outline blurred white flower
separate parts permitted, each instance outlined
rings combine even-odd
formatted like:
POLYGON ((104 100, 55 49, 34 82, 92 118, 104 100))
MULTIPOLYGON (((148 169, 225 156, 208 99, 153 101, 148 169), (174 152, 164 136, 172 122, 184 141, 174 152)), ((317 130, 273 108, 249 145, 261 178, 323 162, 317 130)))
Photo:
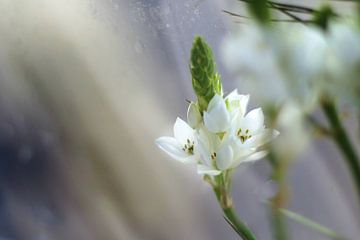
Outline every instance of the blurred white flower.
POLYGON ((277 128, 282 132, 281 138, 274 142, 273 147, 277 155, 283 159, 290 160, 294 159, 298 154, 302 152, 309 142, 310 138, 309 134, 304 125, 304 113, 301 107, 297 103, 293 102, 288 102, 282 106, 278 115, 276 123, 277 128))
POLYGON ((329 49, 324 32, 320 29, 315 27, 307 26, 300 24, 296 24, 291 27, 287 26, 281 29, 282 40, 276 51, 281 63, 280 67, 284 75, 285 83, 290 96, 306 109, 312 110, 315 106, 323 86, 326 75, 327 62, 329 49))
POLYGON ((314 26, 306 26, 302 24, 287 24, 279 26, 265 27, 254 24, 243 26, 237 34, 225 38, 222 51, 225 64, 241 81, 241 85, 245 87, 248 91, 257 93, 256 97, 262 102, 276 104, 280 102, 293 101, 300 105, 304 111, 310 112, 317 104, 321 94, 326 93, 352 100, 352 103, 360 102, 360 83, 358 79, 360 72, 360 30, 354 24, 343 21, 334 21, 329 23, 329 27, 327 31, 321 29, 314 26))
POLYGON ((173 129, 174 133, 174 137, 161 137, 156 140, 156 143, 160 149, 161 149, 173 158, 181 162, 190 164, 198 161, 199 155, 197 154, 198 150, 197 149, 196 134, 195 130, 191 128, 188 124, 181 119, 177 118, 173 129))
POLYGON ((278 101, 286 98, 287 94, 278 60, 274 51, 274 45, 276 41, 276 33, 257 25, 245 25, 234 35, 229 36, 225 38, 222 47, 222 54, 225 64, 231 72, 235 73, 242 87, 248 91, 258 93, 254 96, 263 102, 270 101, 278 101))
POLYGON ((328 73, 327 89, 332 95, 341 95, 344 99, 349 100, 353 103, 359 103, 360 93, 360 83, 358 79, 360 74, 360 30, 353 23, 342 21, 340 22, 331 22, 329 29, 329 56, 327 69, 328 73))
POLYGON ((325 73, 328 47, 323 33, 318 28, 304 26, 300 24, 292 24, 279 27, 268 28, 257 25, 248 25, 241 28, 240 32, 233 36, 227 37, 224 42, 222 51, 225 64, 242 81, 241 84, 246 84, 249 90, 257 93, 257 98, 262 102, 267 102, 276 103, 285 101, 290 98, 294 99, 305 107, 312 108, 317 99, 319 87, 317 82, 323 80, 325 73))

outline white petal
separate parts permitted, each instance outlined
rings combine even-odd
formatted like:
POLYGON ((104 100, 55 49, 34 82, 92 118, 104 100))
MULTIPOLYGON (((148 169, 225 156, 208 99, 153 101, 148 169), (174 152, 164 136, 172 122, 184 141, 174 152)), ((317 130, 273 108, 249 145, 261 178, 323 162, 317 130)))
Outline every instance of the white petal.
POLYGON ((227 102, 228 100, 230 110, 231 112, 237 110, 239 111, 242 116, 244 116, 246 112, 249 99, 250 96, 248 95, 239 95, 237 89, 234 89, 226 98, 227 102))
POLYGON ((178 141, 180 145, 182 145, 186 144, 188 139, 191 141, 194 141, 195 139, 194 135, 194 131, 186 122, 179 118, 177 118, 175 122, 173 132, 174 130, 174 136, 177 141, 178 141))
POLYGON ((244 129, 249 129, 250 132, 254 134, 258 131, 264 128, 264 116, 261 108, 257 108, 250 111, 250 112, 246 114, 245 118, 242 120, 245 121, 241 124, 244 129))
POLYGON ((265 157, 268 153, 268 151, 261 151, 257 152, 251 155, 242 161, 243 162, 252 162, 260 159, 265 157))
POLYGON ((255 149, 253 148, 241 148, 237 147, 239 148, 233 148, 234 152, 235 151, 234 155, 234 159, 233 160, 230 168, 233 168, 237 166, 245 159, 255 152, 255 149))
POLYGON ((204 123, 208 130, 212 132, 217 133, 226 131, 229 127, 230 123, 230 115, 226 107, 225 101, 218 95, 215 95, 209 104, 208 111, 204 113, 204 123))
POLYGON ((207 111, 211 111, 212 109, 220 104, 223 104, 221 103, 225 101, 223 99, 220 95, 216 94, 215 94, 212 99, 211 99, 207 108, 207 111))
POLYGON ((197 166, 197 173, 200 175, 206 175, 204 174, 208 175, 215 176, 220 174, 222 172, 218 170, 217 170, 205 165, 199 164, 197 166))
POLYGON ((223 146, 217 153, 216 159, 217 167, 222 170, 228 169, 232 164, 234 153, 232 149, 229 145, 225 145, 227 146, 223 146))
POLYGON ((198 146, 200 155, 203 160, 206 164, 210 165, 212 164, 211 153, 211 149, 210 151, 209 147, 208 143, 207 143, 203 141, 207 139, 204 139, 198 138, 198 146))
POLYGON ((196 163, 197 157, 193 155, 190 155, 184 152, 176 139, 171 137, 161 137, 157 139, 156 138, 155 144, 156 142, 157 146, 173 158, 183 163, 189 164, 192 163, 196 163))
POLYGON ((243 145, 244 147, 255 148, 259 147, 269 142, 274 139, 280 134, 277 130, 269 129, 265 129, 259 133, 255 135, 254 135, 243 143, 243 145))
POLYGON ((189 106, 188 109, 187 113, 187 117, 189 125, 193 128, 195 128, 201 123, 202 119, 200 112, 196 104, 192 102, 189 106))

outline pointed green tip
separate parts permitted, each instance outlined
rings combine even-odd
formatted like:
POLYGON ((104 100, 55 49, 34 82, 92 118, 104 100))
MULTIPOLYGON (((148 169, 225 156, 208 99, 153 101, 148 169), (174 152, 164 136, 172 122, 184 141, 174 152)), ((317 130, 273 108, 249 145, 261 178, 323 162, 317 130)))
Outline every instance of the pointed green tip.
POLYGON ((214 95, 219 92, 220 95, 221 83, 220 78, 216 71, 216 66, 212 51, 210 47, 202 37, 197 36, 194 38, 193 45, 191 50, 190 63, 190 69, 192 78, 192 82, 193 88, 198 98, 199 107, 201 111, 206 110, 208 104, 214 95))

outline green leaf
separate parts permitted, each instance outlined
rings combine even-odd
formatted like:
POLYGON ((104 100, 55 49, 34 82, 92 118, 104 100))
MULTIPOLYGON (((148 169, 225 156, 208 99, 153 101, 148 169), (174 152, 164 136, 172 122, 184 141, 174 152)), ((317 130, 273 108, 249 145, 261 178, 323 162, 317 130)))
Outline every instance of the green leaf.
POLYGON ((345 240, 346 238, 337 234, 337 233, 330 229, 299 214, 285 209, 279 209, 280 213, 281 213, 290 219, 291 219, 303 225, 312 229, 317 232, 336 240, 345 240))
POLYGON ((200 112, 202 112, 207 109, 208 104, 212 98, 216 93, 221 94, 222 90, 221 82, 219 74, 216 71, 216 66, 211 48, 208 45, 202 37, 195 37, 191 51, 190 64, 190 69, 192 77, 192 84, 196 95, 197 95, 200 112))

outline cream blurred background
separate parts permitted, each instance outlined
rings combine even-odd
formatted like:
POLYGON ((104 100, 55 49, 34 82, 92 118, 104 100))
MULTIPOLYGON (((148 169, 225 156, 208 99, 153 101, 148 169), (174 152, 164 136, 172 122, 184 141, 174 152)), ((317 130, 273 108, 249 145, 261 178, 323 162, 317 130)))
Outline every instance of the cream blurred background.
MULTIPOLYGON (((235 20, 220 11, 225 9, 241 12, 245 6, 232 1, 116 0, 0 0, 0 240, 90 239, 172 239, 238 239, 223 219, 210 187, 199 178, 193 169, 171 160, 156 148, 153 140, 159 136, 172 134, 172 125, 177 115, 186 118, 186 99, 194 99, 188 68, 189 52, 194 35, 203 35, 213 47, 217 57, 223 37, 231 32, 235 20)), ((293 187, 291 209, 317 221, 352 239, 359 237, 360 213, 347 171, 332 143, 320 140, 313 143, 302 157, 294 163, 289 180, 293 187)), ((234 196, 238 212, 254 230, 259 239, 271 239, 266 205, 262 202, 274 192, 273 182, 269 181, 270 169, 266 160, 237 169, 234 186, 234 196)), ((328 239, 289 221, 293 239, 328 239)), ((218 64, 226 90, 241 86, 227 74, 219 57, 218 64)), ((357 128, 355 121, 351 117, 347 122, 351 130, 357 128)), ((341 10, 348 11, 350 5, 341 5, 341 10)))

